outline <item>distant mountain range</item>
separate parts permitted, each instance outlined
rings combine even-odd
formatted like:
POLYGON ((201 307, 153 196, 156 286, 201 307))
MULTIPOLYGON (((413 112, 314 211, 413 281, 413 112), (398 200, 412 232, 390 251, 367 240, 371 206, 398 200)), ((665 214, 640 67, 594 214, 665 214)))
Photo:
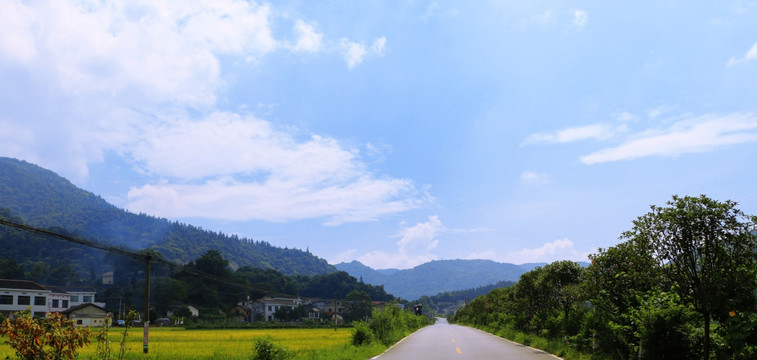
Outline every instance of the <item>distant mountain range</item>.
POLYGON ((444 292, 473 288, 497 283, 503 281, 517 282, 521 274, 532 270, 536 267, 545 265, 545 263, 536 263, 517 265, 486 260, 439 260, 423 264, 413 268, 404 270, 392 269, 375 270, 357 261, 334 265, 338 270, 346 272, 355 277, 373 285, 384 285, 384 289, 389 293, 407 300, 415 300, 424 295, 432 296, 444 292))
MULTIPOLYGON (((197 227, 147 215, 131 213, 110 204, 100 197, 79 188, 53 172, 27 162, 0 156, 0 216, 18 218, 30 226, 61 229, 67 233, 103 243, 139 250, 148 248, 158 251, 167 259, 181 263, 189 262, 201 256, 208 250, 218 250, 235 268, 247 265, 265 269, 274 269, 288 275, 308 275, 323 274, 336 271, 327 261, 303 250, 276 247, 271 244, 205 230, 197 227)), ((62 244, 50 240, 48 249, 29 249, 21 246, 10 230, 0 227, 0 245, 3 249, 0 258, 8 257, 18 262, 49 262, 49 252, 62 244)), ((90 263, 86 267, 79 265, 78 270, 89 271, 90 263)))

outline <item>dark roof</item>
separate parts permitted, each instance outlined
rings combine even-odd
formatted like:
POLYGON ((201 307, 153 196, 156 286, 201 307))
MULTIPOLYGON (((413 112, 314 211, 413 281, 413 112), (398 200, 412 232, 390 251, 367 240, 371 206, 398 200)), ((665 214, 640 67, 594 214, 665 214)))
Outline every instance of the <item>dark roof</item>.
POLYGON ((44 291, 48 289, 32 281, 24 280, 20 280, 0 279, 0 288, 11 289, 36 290, 40 290, 44 291))
POLYGON ((46 286, 43 286, 54 293, 63 294, 64 294, 67 292, 57 286, 44 285, 46 286))
POLYGON ((97 305, 90 303, 85 303, 87 304, 83 304, 73 307, 72 307, 60 313, 67 314, 68 314, 91 306, 103 311, 104 312, 108 312, 103 308, 97 305))
POLYGON ((96 289, 92 287, 80 286, 79 287, 73 286, 57 286, 57 288, 62 290, 66 292, 91 292, 95 293, 96 289))

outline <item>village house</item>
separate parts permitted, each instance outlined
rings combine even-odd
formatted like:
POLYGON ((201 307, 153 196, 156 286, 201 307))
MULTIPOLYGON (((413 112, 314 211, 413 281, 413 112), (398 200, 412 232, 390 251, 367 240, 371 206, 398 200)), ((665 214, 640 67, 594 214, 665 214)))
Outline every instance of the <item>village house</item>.
POLYGON ((91 287, 60 286, 56 286, 57 289, 61 290, 70 295, 69 304, 70 307, 74 307, 79 305, 88 304, 94 304, 101 307, 105 307, 105 303, 99 303, 95 301, 96 290, 91 287))
POLYGON ((64 316, 78 325, 86 327, 87 326, 98 327, 107 325, 106 324, 107 311, 103 308, 97 305, 90 303, 86 303, 71 308, 61 312, 64 316))
POLYGON ((326 317, 326 313, 324 310, 325 306, 325 302, 315 301, 311 301, 305 305, 308 315, 307 319, 313 321, 317 321, 315 322, 322 321, 326 317))
POLYGON ((333 312, 340 313, 344 313, 343 302, 342 300, 323 300, 325 303, 325 311, 330 314, 335 313, 333 312))
POLYGON ((105 285, 113 285, 114 283, 114 273, 113 271, 109 271, 105 273, 104 273, 102 277, 102 284, 105 285))
POLYGON ((48 311, 48 304, 47 300, 51 291, 41 285, 31 281, 23 280, 16 280, 0 279, 0 314, 9 318, 13 318, 14 313, 30 309, 33 316, 38 317, 44 317, 48 311))
POLYGON ((93 304, 101 308, 105 308, 105 303, 99 303, 95 301, 95 288, 85 287, 44 286, 31 281, 21 280, 0 279, 0 314, 13 318, 13 313, 26 310, 30 308, 33 316, 42 317, 49 313, 61 313, 74 307, 87 304, 93 304))
POLYGON ((262 313, 264 321, 269 322, 275 320, 274 313, 281 308, 285 308, 292 310, 301 305, 302 305, 302 301, 299 297, 295 298, 275 297, 266 296, 256 301, 259 305, 252 306, 253 311, 256 309, 262 309, 262 313))
POLYGON ((47 313, 59 313, 64 311, 70 308, 70 301, 71 295, 58 287, 54 286, 44 286, 51 292, 48 296, 48 306, 47 313))

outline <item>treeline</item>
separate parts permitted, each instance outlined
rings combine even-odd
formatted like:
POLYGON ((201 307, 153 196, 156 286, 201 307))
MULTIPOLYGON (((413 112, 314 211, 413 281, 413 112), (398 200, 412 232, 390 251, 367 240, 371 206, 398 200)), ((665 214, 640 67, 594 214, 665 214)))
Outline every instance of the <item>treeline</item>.
MULTIPOLYGON (((333 299, 347 299, 351 293, 359 293, 369 300, 382 301, 390 301, 395 298, 384 291, 383 286, 375 286, 361 282, 344 272, 335 272, 326 274, 309 276, 303 275, 286 275, 274 270, 245 266, 233 271, 228 262, 218 251, 209 250, 204 255, 178 268, 171 267, 160 261, 161 254, 154 252, 151 270, 151 307, 156 313, 150 318, 163 317, 168 310, 183 309, 187 304, 199 308, 202 317, 211 316, 220 319, 232 316, 231 311, 240 301, 255 300, 271 293, 286 296, 333 299)), ((141 310, 144 305, 144 277, 145 263, 132 258, 109 254, 108 259, 114 266, 114 282, 112 286, 102 287, 98 295, 107 301, 108 309, 117 309, 119 301, 122 307, 141 310)))
POLYGON ((436 315, 444 315, 453 313, 461 307, 460 305, 464 304, 477 297, 488 293, 492 290, 511 286, 515 284, 513 281, 499 281, 497 283, 474 288, 440 293, 432 296, 422 296, 417 302, 423 306, 424 312, 436 315))
POLYGON ((652 206, 652 211, 634 221, 632 229, 622 234, 620 243, 590 256, 591 265, 585 268, 571 261, 559 261, 523 274, 514 286, 495 290, 477 298, 455 314, 453 321, 473 325, 501 335, 525 339, 537 336, 559 343, 561 356, 572 350, 590 355, 591 359, 757 359, 757 244, 756 217, 747 215, 735 208, 736 202, 719 202, 705 197, 675 197, 664 207, 652 206))
MULTIPOLYGON (((355 291, 371 300, 388 301, 395 299, 381 287, 360 282, 345 272, 336 271, 323 274, 305 275, 288 275, 271 268, 271 264, 283 261, 292 261, 296 258, 266 259, 264 268, 247 265, 234 269, 226 258, 217 250, 208 250, 201 256, 180 266, 174 266, 161 252, 152 249, 140 251, 151 256, 151 304, 156 313, 150 316, 154 319, 164 316, 168 310, 183 309, 186 304, 202 308, 204 314, 219 314, 223 316, 240 301, 259 298, 268 293, 274 293, 292 296, 345 299, 349 293, 355 291)), ((5 226, 0 226, 0 242, 5 250, 0 255, 0 278, 30 280, 45 285, 70 286, 90 286, 97 289, 97 300, 106 302, 108 309, 120 314, 130 308, 142 310, 144 303, 145 277, 145 261, 115 253, 111 253, 5 226), (104 271, 113 271, 113 285, 103 285, 103 275, 104 271)), ((22 225, 23 220, 15 216, 7 209, 0 209, 0 218, 22 225)), ((76 238, 80 237, 60 228, 50 228, 46 230, 76 238)))

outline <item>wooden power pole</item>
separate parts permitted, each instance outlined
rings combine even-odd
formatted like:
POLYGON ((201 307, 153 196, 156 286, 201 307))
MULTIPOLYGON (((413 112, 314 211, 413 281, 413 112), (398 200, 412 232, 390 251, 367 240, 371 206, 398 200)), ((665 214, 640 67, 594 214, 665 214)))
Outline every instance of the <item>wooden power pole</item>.
POLYGON ((146 263, 145 282, 145 306, 144 310, 145 314, 144 325, 143 353, 148 355, 149 349, 148 345, 149 333, 149 324, 150 318, 149 314, 150 306, 150 269, 151 255, 148 251, 145 258, 146 263))

